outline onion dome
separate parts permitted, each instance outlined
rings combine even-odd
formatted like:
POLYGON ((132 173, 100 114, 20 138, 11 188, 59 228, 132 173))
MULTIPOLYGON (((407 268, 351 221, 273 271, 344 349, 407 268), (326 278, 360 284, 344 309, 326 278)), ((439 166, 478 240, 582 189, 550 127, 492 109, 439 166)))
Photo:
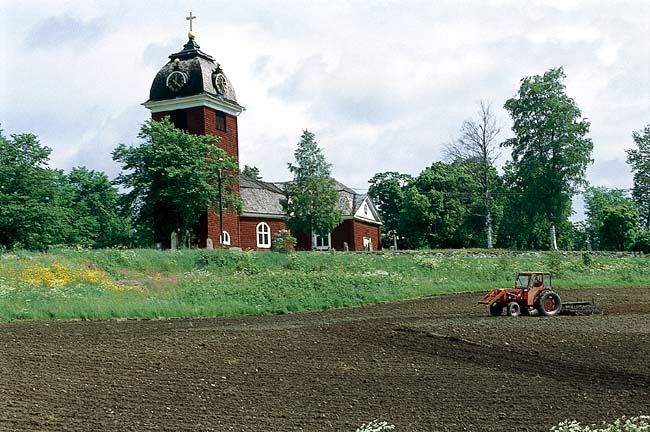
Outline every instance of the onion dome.
POLYGON ((221 100, 229 105, 238 106, 234 89, 230 81, 223 72, 219 63, 216 63, 213 57, 201 51, 194 38, 194 34, 190 33, 188 42, 184 45, 182 50, 169 56, 170 61, 161 68, 154 79, 150 91, 149 100, 145 105, 151 104, 153 102, 181 98, 198 95, 208 95, 221 100))

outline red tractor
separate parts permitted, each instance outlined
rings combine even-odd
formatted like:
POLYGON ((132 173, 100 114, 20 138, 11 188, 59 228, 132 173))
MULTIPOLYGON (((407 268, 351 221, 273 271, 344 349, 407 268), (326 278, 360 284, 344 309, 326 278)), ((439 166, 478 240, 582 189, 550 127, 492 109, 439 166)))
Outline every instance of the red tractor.
POLYGON ((497 288, 493 289, 479 301, 479 304, 488 304, 491 316, 500 316, 505 308, 508 316, 512 316, 527 315, 530 311, 537 310, 540 316, 554 316, 560 313, 562 306, 561 297, 552 289, 550 272, 519 272, 516 278, 514 288, 497 288))

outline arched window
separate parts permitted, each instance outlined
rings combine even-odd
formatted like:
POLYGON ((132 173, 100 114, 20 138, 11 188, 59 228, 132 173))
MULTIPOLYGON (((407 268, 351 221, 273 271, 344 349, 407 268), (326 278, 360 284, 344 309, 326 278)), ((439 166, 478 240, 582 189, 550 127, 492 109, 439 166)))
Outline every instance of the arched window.
POLYGON ((223 231, 222 234, 222 244, 225 245, 230 245, 231 243, 230 236, 228 232, 227 231, 223 231))
POLYGON ((257 239, 257 247, 262 248, 270 248, 271 244, 271 231, 269 226, 266 222, 262 222, 257 225, 256 229, 257 239))

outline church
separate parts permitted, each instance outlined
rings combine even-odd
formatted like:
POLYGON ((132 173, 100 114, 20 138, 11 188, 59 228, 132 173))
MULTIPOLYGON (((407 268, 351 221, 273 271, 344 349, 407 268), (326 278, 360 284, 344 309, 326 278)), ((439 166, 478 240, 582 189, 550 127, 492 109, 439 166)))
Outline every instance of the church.
MULTIPOLYGON (((202 135, 208 134, 221 137, 217 145, 239 162, 238 117, 245 109, 238 102, 232 83, 214 58, 201 50, 192 31, 192 21, 195 17, 189 14, 190 30, 187 42, 180 51, 169 55, 169 60, 157 73, 152 83, 148 101, 142 104, 150 110, 153 120, 160 120, 167 115, 176 127, 193 134, 202 135)), ((274 234, 281 230, 286 230, 285 217, 281 201, 285 196, 282 182, 271 183, 240 175, 239 182, 230 186, 239 195, 242 205, 241 212, 207 210, 200 219, 194 234, 200 247, 240 248, 247 250, 269 250, 274 234)), ((372 251, 380 247, 380 234, 381 222, 375 207, 368 195, 360 194, 336 181, 339 197, 337 206, 342 215, 342 222, 326 236, 308 235, 298 235, 297 250, 330 250, 372 251)), ((157 233, 162 239, 165 233, 157 233)))

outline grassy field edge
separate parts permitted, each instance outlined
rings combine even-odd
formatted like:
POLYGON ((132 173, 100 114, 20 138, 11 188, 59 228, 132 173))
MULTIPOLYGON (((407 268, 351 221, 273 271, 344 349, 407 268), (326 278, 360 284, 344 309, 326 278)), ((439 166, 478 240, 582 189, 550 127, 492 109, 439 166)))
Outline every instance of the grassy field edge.
POLYGON ((511 286, 517 271, 530 270, 551 271, 555 288, 606 287, 650 287, 650 261, 645 256, 544 253, 514 253, 510 251, 418 251, 376 254, 309 252, 282 254, 270 252, 232 252, 217 250, 190 250, 168 251, 120 249, 96 250, 62 250, 43 253, 21 251, 0 253, 0 320, 33 319, 68 319, 177 318, 272 314, 323 309, 402 300, 447 293, 484 291, 494 287, 511 286))

